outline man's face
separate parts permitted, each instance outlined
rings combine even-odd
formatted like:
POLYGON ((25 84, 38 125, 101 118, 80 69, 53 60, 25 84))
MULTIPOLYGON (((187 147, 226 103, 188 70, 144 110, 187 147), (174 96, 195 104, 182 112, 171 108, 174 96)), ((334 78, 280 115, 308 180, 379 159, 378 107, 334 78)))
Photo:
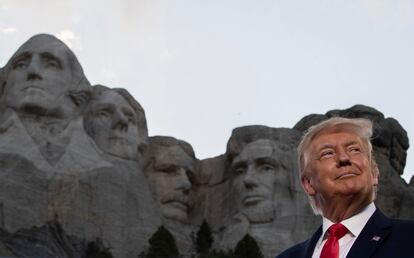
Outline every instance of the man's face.
POLYGON ((119 94, 116 91, 106 90, 97 99, 92 101, 86 121, 91 130, 93 138, 100 149, 112 155, 127 159, 137 159, 137 154, 139 137, 136 117, 134 111, 127 101, 119 94))
POLYGON ((160 147, 152 165, 152 170, 147 174, 152 188, 160 205, 163 216, 170 219, 186 222, 188 218, 188 212, 190 205, 188 195, 192 185, 190 178, 191 178, 193 173, 194 159, 185 153, 181 147, 177 146, 172 146, 168 147, 160 147))
POLYGON ((322 210, 335 201, 352 196, 356 197, 355 200, 368 203, 372 201, 375 186, 378 182, 378 174, 372 169, 369 159, 368 147, 363 142, 356 134, 347 132, 339 132, 337 133, 327 133, 319 135, 311 142, 309 156, 309 171, 302 179, 302 183, 307 194, 315 197, 318 204, 322 210))
POLYGON ((232 185, 236 193, 236 197, 239 209, 239 211, 247 215, 251 221, 269 220, 273 219, 273 204, 274 186, 276 181, 287 181, 284 183, 288 184, 288 177, 285 175, 279 175, 278 163, 275 156, 275 152, 274 143, 269 140, 260 140, 250 143, 245 146, 239 155, 235 157, 232 163, 232 169, 234 176, 232 185))
MULTIPOLYGON (((8 75, 4 91, 5 99, 7 105, 18 109, 29 107, 35 107, 48 110, 64 105, 68 105, 68 103, 62 104, 65 100, 65 94, 71 87, 72 77, 66 53, 66 46, 52 38, 35 38, 23 46, 12 60, 11 69, 8 75)), ((70 102, 69 105, 74 105, 70 102)))

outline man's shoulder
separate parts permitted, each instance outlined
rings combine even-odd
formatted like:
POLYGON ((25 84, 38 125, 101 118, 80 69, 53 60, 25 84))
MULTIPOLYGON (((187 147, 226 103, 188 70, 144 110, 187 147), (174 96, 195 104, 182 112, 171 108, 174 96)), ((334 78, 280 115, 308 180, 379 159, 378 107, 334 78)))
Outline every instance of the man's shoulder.
POLYGON ((278 258, 296 258, 305 257, 306 251, 310 243, 310 239, 295 245, 287 249, 275 257, 278 258))
POLYGON ((394 231, 401 231, 413 233, 414 231, 414 220, 402 219, 398 219, 394 218, 390 220, 394 229, 394 231))

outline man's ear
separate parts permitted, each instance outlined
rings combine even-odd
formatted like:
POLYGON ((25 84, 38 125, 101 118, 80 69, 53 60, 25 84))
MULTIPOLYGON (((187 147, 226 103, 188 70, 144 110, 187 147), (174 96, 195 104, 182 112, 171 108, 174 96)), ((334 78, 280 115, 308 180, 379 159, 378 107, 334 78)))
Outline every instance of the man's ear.
POLYGON ((89 102, 89 101, 91 97, 91 93, 88 91, 83 90, 81 91, 73 91, 69 92, 69 96, 70 96, 72 100, 79 109, 80 110, 84 110, 89 102))
POLYGON ((309 196, 313 196, 317 193, 316 192, 314 188, 310 178, 309 177, 304 175, 304 176, 301 177, 301 183, 304 190, 309 196))
POLYGON ((372 185, 376 186, 378 185, 379 179, 380 173, 379 175, 379 170, 377 166, 376 165, 373 169, 373 178, 374 184, 372 185))

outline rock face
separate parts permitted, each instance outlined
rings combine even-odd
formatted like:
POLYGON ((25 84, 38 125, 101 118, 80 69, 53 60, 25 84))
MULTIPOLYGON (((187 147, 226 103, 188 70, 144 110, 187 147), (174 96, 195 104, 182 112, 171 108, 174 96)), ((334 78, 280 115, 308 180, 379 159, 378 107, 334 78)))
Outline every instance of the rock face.
POLYGON ((414 218, 414 183, 406 184, 402 179, 409 145, 407 133, 395 119, 386 117, 380 112, 370 107, 359 105, 343 110, 333 110, 323 114, 307 115, 292 128, 274 128, 258 125, 235 128, 228 142, 226 153, 213 158, 198 161, 190 144, 168 136, 149 136, 144 109, 126 90, 98 85, 90 85, 75 55, 65 44, 53 36, 42 34, 33 37, 23 44, 0 71, 0 220, 0 255, 22 257, 84 257, 88 243, 99 238, 101 246, 108 247, 115 258, 136 257, 148 248, 148 240, 160 225, 164 225, 174 236, 181 254, 190 255, 195 253, 192 236, 205 218, 213 229, 215 249, 233 249, 246 232, 255 238, 266 257, 272 257, 287 247, 308 237, 320 225, 320 217, 314 216, 299 182, 296 148, 304 131, 312 125, 333 116, 368 118, 374 122, 374 152, 380 171, 380 184, 376 205, 391 217, 414 218))

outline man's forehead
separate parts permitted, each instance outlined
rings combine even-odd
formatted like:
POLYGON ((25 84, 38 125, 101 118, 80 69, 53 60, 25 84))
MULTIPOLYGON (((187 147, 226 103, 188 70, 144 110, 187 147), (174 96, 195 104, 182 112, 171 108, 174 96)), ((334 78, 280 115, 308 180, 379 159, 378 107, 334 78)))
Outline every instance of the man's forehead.
POLYGON ((345 131, 341 131, 339 132, 323 132, 318 134, 313 138, 311 142, 311 146, 313 146, 312 150, 313 149, 317 148, 318 149, 326 147, 330 147, 339 144, 343 144, 347 145, 352 144, 361 144, 363 141, 360 136, 353 132, 345 131))
POLYGON ((27 54, 42 54, 46 53, 59 58, 63 61, 67 61, 67 55, 68 47, 61 42, 54 38, 37 38, 30 40, 25 43, 19 48, 14 56, 16 57, 27 54))
POLYGON ((155 158, 156 162, 157 165, 164 164, 176 165, 178 166, 189 167, 193 166, 193 164, 195 160, 186 153, 180 146, 176 145, 172 146, 164 147, 159 147, 157 150, 157 154, 155 158))
POLYGON ((107 91, 103 91, 101 95, 94 100, 97 105, 103 104, 106 105, 110 104, 119 107, 126 108, 130 110, 133 110, 131 106, 123 96, 117 92, 112 90, 105 90, 107 91))
POLYGON ((262 158, 274 158, 275 154, 275 144, 276 143, 271 140, 267 139, 262 139, 255 141, 245 145, 239 155, 237 155, 233 161, 233 165, 235 163, 251 160, 254 160, 262 158))

